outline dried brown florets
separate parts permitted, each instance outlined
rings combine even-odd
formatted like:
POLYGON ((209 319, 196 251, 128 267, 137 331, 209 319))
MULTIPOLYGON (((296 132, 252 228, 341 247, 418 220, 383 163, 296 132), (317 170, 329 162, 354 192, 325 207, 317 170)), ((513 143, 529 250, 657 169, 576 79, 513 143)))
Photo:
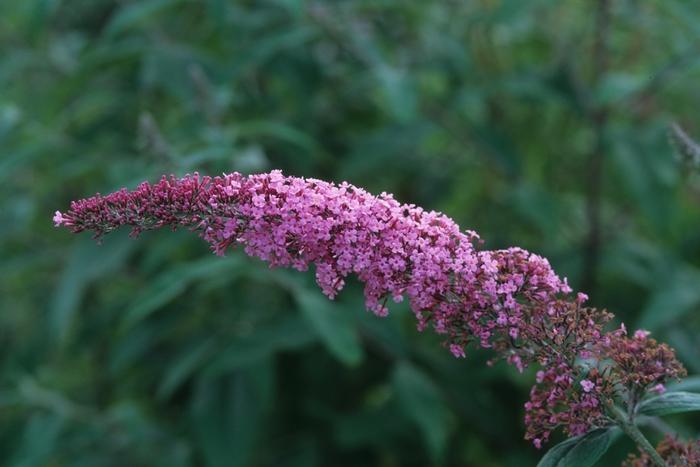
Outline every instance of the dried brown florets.
MULTIPOLYGON (((631 413, 644 396, 650 393, 663 394, 667 380, 684 376, 686 372, 670 347, 651 338, 648 331, 638 330, 629 338, 624 327, 601 336, 592 334, 597 328, 586 322, 581 339, 555 341, 551 347, 561 359, 554 365, 549 361, 543 361, 545 369, 537 373, 537 383, 531 390, 530 399, 525 405, 526 439, 530 439, 538 447, 548 440, 552 431, 558 427, 571 436, 581 435, 594 428, 608 425, 613 422, 606 412, 608 403, 617 401, 625 405, 631 413)), ((581 316, 598 317, 601 313, 580 308, 581 316)))
POLYGON ((678 379, 687 375, 685 368, 677 359, 674 350, 665 343, 660 343, 650 337, 648 331, 638 330, 629 338, 623 328, 605 336, 599 343, 596 350, 598 358, 602 361, 608 361, 613 363, 607 367, 610 380, 626 393, 628 404, 634 405, 649 391, 659 394, 664 392, 667 381, 671 379, 678 379))
MULTIPOLYGON (((656 450, 669 467, 695 467, 700 466, 700 440, 692 440, 685 443, 668 435, 657 445, 656 450)), ((655 464, 646 452, 641 451, 640 455, 630 454, 627 459, 622 462, 622 467, 653 467, 655 464)))

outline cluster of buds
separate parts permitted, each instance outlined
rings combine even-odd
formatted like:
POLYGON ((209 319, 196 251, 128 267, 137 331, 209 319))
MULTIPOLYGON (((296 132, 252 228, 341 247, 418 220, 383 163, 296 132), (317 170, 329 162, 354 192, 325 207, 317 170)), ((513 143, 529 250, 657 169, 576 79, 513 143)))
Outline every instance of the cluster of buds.
POLYGON ((125 188, 104 196, 97 194, 92 197, 72 202, 70 210, 66 213, 56 212, 53 219, 56 226, 65 226, 75 233, 86 231, 92 231, 96 239, 123 226, 130 226, 134 237, 142 231, 168 226, 174 228, 187 226, 199 229, 206 227, 206 223, 234 213, 235 205, 224 203, 220 205, 210 203, 211 195, 215 192, 223 192, 225 182, 229 177, 213 179, 195 174, 184 178, 164 177, 156 184, 144 182, 131 192, 125 188))
MULTIPOLYGON (((657 445, 656 450, 664 461, 670 466, 685 466, 690 467, 700 465, 700 440, 696 440, 685 443, 668 435, 657 445)), ((656 465, 649 455, 645 452, 641 451, 639 456, 632 454, 622 463, 622 467, 652 467, 656 465)))

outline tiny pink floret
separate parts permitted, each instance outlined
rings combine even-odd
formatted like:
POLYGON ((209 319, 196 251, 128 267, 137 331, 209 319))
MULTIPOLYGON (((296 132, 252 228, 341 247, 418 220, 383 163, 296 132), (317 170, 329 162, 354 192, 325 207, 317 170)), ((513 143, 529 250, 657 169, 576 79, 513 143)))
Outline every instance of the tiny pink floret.
POLYGON ((595 385, 593 382, 583 379, 580 383, 584 391, 584 392, 588 393, 592 391, 595 387, 595 385))
POLYGON ((64 219, 61 212, 60 211, 56 211, 53 217, 54 226, 57 227, 61 226, 64 221, 64 219))

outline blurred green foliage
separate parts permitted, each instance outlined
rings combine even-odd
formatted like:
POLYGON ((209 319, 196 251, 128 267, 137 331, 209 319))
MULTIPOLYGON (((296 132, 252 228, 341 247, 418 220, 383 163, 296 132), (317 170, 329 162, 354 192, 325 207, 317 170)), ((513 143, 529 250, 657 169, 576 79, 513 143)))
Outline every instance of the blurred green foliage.
MULTIPOLYGON (((101 244, 51 228, 51 215, 74 199, 156 178, 163 173, 284 170, 290 174, 344 180, 452 215, 465 228, 478 230, 489 248, 519 245, 544 255, 577 287, 589 283, 593 304, 608 307, 630 326, 642 325, 671 343, 692 373, 700 372, 700 182, 676 160, 666 135, 670 121, 679 121, 691 136, 700 134, 700 4, 681 0, 610 0, 609 23, 600 25, 599 10, 605 1, 490 0, 444 1, 5 0, 0 2, 0 397, 0 461, 6 466, 414 466, 434 465, 533 466, 542 454, 522 440, 522 407, 533 379, 502 366, 485 367, 486 354, 472 350, 467 360, 454 360, 433 335, 417 333, 406 306, 394 306, 392 316, 383 320, 365 313, 358 284, 351 284, 336 302, 325 301, 308 276, 273 270, 233 252, 225 260, 210 256, 204 243, 185 232, 152 232, 133 242, 124 231, 107 237, 101 244), (600 219, 597 247, 591 248, 591 215, 600 219), (590 172, 591 161, 600 155, 601 171, 590 172), (596 40, 603 38, 608 50, 596 51, 596 40)), ((672 420, 683 435, 698 435, 698 419, 672 420)), ((611 465, 634 447, 618 442, 602 465, 611 465)))

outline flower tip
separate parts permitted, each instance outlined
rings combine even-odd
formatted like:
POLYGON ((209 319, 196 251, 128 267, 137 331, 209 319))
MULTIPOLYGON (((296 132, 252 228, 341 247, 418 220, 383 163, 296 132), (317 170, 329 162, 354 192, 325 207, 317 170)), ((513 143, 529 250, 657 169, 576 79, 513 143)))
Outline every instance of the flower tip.
POLYGON ((450 346, 450 350, 453 355, 457 358, 465 358, 466 356, 463 346, 456 344, 451 344, 450 346))
POLYGON ((62 225, 65 221, 64 217, 60 211, 56 211, 53 217, 54 227, 58 227, 62 225))
POLYGON ((646 330, 638 329, 640 330, 635 331, 634 336, 635 339, 643 339, 647 338, 650 334, 650 332, 646 330))

